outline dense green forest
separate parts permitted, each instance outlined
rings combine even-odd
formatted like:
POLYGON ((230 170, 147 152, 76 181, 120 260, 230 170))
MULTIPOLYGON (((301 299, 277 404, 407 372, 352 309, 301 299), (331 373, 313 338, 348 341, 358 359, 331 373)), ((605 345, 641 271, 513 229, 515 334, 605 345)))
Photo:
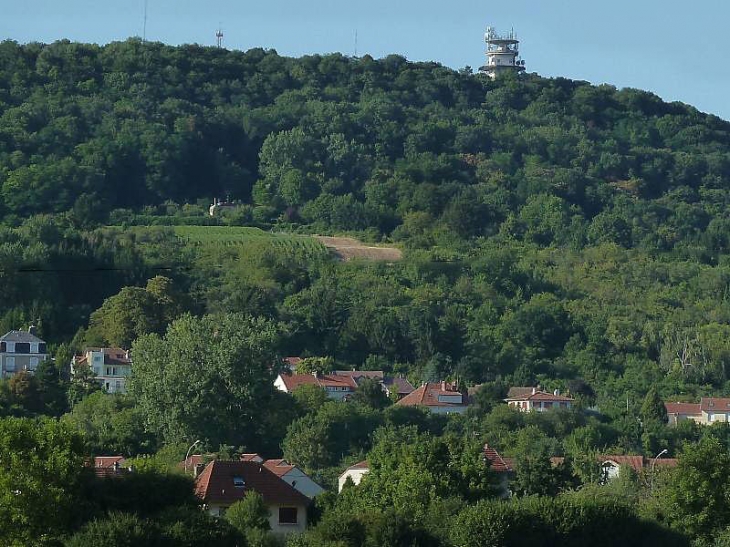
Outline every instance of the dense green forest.
MULTIPOLYGON (((620 528, 657 537, 657 544, 722 541, 730 522, 720 501, 712 524, 682 487, 730 464, 716 453, 730 445, 726 426, 667 428, 655 402, 663 398, 693 400, 704 394, 730 394, 730 123, 639 90, 528 75, 498 79, 392 55, 379 60, 332 55, 285 58, 270 50, 231 51, 195 46, 174 47, 132 39, 103 46, 67 42, 0 45, 0 331, 36 325, 56 357, 35 375, 0 382, 0 413, 9 438, 24 446, 37 442, 24 421, 46 415, 62 419, 42 426, 79 431, 81 447, 59 447, 81 460, 90 453, 153 454, 141 467, 167 469, 196 438, 217 453, 249 451, 291 459, 330 488, 344 465, 368 457, 377 466, 368 487, 358 494, 324 498, 317 506, 319 523, 298 545, 473 545, 465 529, 494 530, 494 545, 520 545, 515 523, 530 522, 542 541, 581 545, 591 527, 620 528), (270 385, 281 356, 324 356, 343 366, 405 374, 413 383, 446 379, 483 387, 468 415, 448 420, 400 409, 364 393, 350 405, 326 402, 315 393, 284 397, 270 385), (678 477, 593 491, 595 474, 585 457, 598 451, 652 456, 665 448, 671 456, 690 454, 678 477), (70 356, 88 344, 132 347, 136 368, 130 396, 101 396, 92 378, 68 378, 70 356), (576 411, 540 417, 515 414, 499 403, 509 385, 537 385, 569 392, 579 400, 576 411), (523 463, 514 501, 495 502, 490 476, 465 458, 486 441, 523 463), (404 249, 402 261, 337 261, 305 234, 344 234, 404 249), (181 225, 252 226, 283 235, 204 243, 179 236, 181 225), (236 200, 236 209, 211 218, 207 208, 216 197, 236 200), (549 456, 565 456, 572 465, 552 470, 549 456), (418 525, 444 516, 448 527, 418 525), (584 524, 568 526, 583 509, 584 524), (709 462, 691 458, 694 446, 709 462)), ((85 495, 85 477, 72 476, 64 487, 92 508, 84 519, 62 519, 57 537, 79 534, 69 545, 98 544, 115 529, 141 529, 151 543, 183 526, 211 531, 207 542, 243 541, 221 523, 214 530, 184 511, 192 504, 184 495, 132 515, 124 502, 85 495)), ((719 500, 730 491, 727 480, 706 485, 719 500)), ((45 533, 41 526, 16 540, 20 546, 45 533)), ((15 449, 0 443, 0 463, 15 449)), ((10 511, 0 495, 13 523, 29 516, 10 511)))

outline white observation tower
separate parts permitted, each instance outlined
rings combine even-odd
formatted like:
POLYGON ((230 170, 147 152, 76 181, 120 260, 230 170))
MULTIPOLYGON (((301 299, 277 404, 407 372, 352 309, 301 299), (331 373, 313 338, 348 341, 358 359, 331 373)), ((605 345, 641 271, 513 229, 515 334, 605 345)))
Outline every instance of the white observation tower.
POLYGON ((499 35, 493 27, 487 27, 485 35, 487 64, 479 68, 480 71, 489 75, 491 79, 495 79, 501 74, 508 71, 520 72, 525 70, 525 61, 519 59, 519 42, 516 38, 514 31, 512 31, 507 35, 499 35))

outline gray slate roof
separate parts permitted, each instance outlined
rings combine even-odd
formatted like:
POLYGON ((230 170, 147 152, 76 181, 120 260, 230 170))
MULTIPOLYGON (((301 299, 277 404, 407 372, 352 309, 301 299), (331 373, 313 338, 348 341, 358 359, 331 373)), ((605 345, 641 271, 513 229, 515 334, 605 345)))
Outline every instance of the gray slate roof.
POLYGON ((26 331, 13 330, 0 337, 0 341, 10 342, 31 343, 45 343, 45 341, 34 335, 26 331))

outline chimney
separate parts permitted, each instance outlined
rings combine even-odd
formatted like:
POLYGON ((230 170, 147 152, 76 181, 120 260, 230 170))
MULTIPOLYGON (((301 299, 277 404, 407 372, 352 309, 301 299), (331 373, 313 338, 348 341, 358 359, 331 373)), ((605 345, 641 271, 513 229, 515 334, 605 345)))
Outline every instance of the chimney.
POLYGON ((28 326, 28 332, 32 335, 36 335, 37 330, 35 325, 32 325, 32 324, 28 326))
POLYGON ((536 389, 534 386, 532 389, 532 395, 536 394, 536 389))
POLYGON ((559 389, 555 389, 553 393, 556 396, 560 395, 560 391, 559 389))
POLYGON ((446 383, 447 382, 443 381, 441 383, 441 389, 442 391, 446 391, 446 383))

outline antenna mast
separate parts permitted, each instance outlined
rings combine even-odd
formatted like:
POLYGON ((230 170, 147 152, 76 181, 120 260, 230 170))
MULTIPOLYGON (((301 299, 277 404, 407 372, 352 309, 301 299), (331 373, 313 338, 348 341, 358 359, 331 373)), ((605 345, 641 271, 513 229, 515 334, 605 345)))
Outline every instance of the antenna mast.
POLYGON ((222 45, 223 37, 224 36, 219 23, 219 27, 215 35, 216 37, 217 43, 217 47, 222 49, 222 45))
POLYGON ((146 41, 146 32, 147 18, 147 14, 148 0, 144 0, 144 7, 143 28, 143 42, 146 41))
POLYGON ((354 44, 354 57, 357 57, 358 53, 358 33, 357 29, 355 29, 354 44))

